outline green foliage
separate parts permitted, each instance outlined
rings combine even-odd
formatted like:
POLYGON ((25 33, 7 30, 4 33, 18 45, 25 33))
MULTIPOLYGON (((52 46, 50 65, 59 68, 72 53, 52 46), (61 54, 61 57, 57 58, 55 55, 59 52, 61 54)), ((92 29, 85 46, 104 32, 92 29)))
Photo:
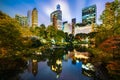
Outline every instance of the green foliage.
POLYGON ((61 42, 62 39, 65 39, 65 35, 63 31, 59 30, 57 30, 57 35, 55 37, 55 41, 60 42, 61 42))
POLYGON ((85 39, 88 35, 85 33, 79 33, 75 35, 81 37, 79 38, 84 38, 85 39))
POLYGON ((98 32, 90 32, 92 33, 88 33, 88 37, 90 38, 94 38, 97 33, 98 32))
POLYGON ((98 27, 97 30, 98 31, 95 36, 96 47, 97 46, 98 46, 104 41, 108 38, 113 35, 112 31, 110 30, 106 30, 106 27, 105 29, 102 25, 98 27))
POLYGON ((89 50, 87 51, 93 55, 92 61, 90 61, 94 63, 97 62, 106 62, 106 63, 110 60, 112 59, 112 54, 109 53, 109 54, 97 48, 90 48, 86 49, 89 50))
POLYGON ((7 15, 1 12, 0 13, 0 54, 2 54, 6 56, 11 55, 15 55, 21 53, 28 50, 26 50, 28 47, 28 40, 27 36, 28 37, 32 34, 30 33, 29 35, 29 30, 25 28, 22 28, 17 21, 11 18, 7 15))
POLYGON ((102 20, 103 24, 97 27, 97 33, 95 37, 96 43, 97 47, 98 46, 104 41, 110 37, 112 36, 119 35, 120 33, 120 13, 119 15, 120 11, 120 7, 119 9, 120 3, 119 1, 118 3, 118 0, 113 1, 115 2, 109 3, 110 6, 103 11, 103 14, 102 14, 100 19, 102 20))
POLYGON ((52 38, 56 36, 57 35, 57 31, 55 30, 54 26, 48 26, 46 32, 47 30, 47 36, 48 38, 52 38))
POLYGON ((35 35, 39 37, 41 41, 46 41, 47 43, 51 42, 51 39, 54 39, 54 41, 59 43, 60 42, 65 39, 65 33, 61 30, 57 30, 54 28, 55 27, 51 25, 47 27, 46 28, 44 24, 41 24, 40 27, 36 27, 33 31, 35 34, 35 35))

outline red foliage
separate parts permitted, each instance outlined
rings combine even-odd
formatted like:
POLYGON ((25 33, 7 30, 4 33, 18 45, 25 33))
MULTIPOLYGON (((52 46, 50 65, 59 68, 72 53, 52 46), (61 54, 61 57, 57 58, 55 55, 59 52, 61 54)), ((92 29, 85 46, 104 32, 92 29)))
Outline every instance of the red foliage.
POLYGON ((120 35, 116 36, 114 36, 109 38, 103 42, 103 43, 99 45, 99 48, 103 50, 104 51, 109 52, 113 52, 113 50, 118 50, 116 49, 120 48, 120 35))

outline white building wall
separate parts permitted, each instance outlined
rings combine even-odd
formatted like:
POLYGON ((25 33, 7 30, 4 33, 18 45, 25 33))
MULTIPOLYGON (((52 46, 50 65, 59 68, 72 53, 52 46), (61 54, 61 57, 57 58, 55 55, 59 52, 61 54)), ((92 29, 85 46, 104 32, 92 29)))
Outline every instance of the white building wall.
POLYGON ((79 33, 90 33, 92 30, 92 26, 90 25, 85 25, 87 26, 79 27, 75 27, 75 35, 79 33))
POLYGON ((64 27, 63 31, 68 33, 69 34, 73 33, 72 32, 72 26, 70 24, 66 23, 64 26, 64 27))

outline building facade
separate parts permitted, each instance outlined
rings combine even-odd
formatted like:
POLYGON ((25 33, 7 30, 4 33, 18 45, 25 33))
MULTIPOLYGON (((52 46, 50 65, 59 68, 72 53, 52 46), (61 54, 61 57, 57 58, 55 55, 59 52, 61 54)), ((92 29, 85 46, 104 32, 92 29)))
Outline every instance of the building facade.
POLYGON ((75 32, 75 28, 76 22, 76 18, 73 18, 72 21, 72 34, 76 33, 75 32))
POLYGON ((65 20, 62 24, 63 27, 62 28, 63 31, 65 27, 65 24, 69 23, 66 21, 65 20))
POLYGON ((15 15, 15 19, 20 23, 20 25, 24 27, 24 26, 28 26, 27 20, 29 19, 25 16, 17 15, 15 15))
POLYGON ((66 21, 63 25, 64 29, 63 30, 65 33, 72 34, 72 25, 66 21))
POLYGON ((56 7, 56 11, 55 11, 50 14, 50 20, 53 25, 54 21, 54 17, 56 16, 56 23, 55 24, 57 25, 57 29, 62 30, 62 12, 60 8, 60 7, 59 3, 56 7))
POLYGON ((57 24, 57 16, 55 15, 53 15, 53 25, 56 31, 58 29, 57 24))
POLYGON ((74 35, 81 33, 83 33, 87 34, 93 31, 92 26, 93 25, 88 25, 81 27, 77 26, 75 27, 75 31, 74 35))
POLYGON ((32 27, 34 27, 38 26, 38 12, 36 8, 35 7, 32 11, 32 27))
POLYGON ((27 20, 27 22, 29 27, 31 27, 31 21, 32 23, 31 18, 31 12, 30 9, 27 13, 28 22, 27 20))
POLYGON ((88 25, 89 24, 96 23, 96 5, 93 5, 82 9, 82 23, 88 25))

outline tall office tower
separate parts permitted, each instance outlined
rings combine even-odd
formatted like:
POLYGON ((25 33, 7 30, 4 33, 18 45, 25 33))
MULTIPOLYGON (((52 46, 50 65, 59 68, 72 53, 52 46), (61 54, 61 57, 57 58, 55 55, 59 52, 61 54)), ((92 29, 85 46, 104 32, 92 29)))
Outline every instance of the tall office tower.
POLYGON ((66 24, 69 22, 65 21, 64 20, 62 29, 64 32, 65 27, 65 23, 66 24))
POLYGON ((75 32, 75 30, 76 18, 73 18, 72 21, 72 34, 76 33, 75 32))
POLYGON ((62 12, 60 8, 60 7, 59 3, 56 7, 56 11, 52 12, 50 15, 50 20, 53 25, 53 18, 55 14, 56 16, 57 21, 56 25, 57 23, 57 28, 60 30, 62 30, 62 12))
POLYGON ((82 23, 88 25, 89 24, 96 23, 96 5, 92 5, 92 6, 87 7, 83 9, 82 10, 82 23))
POLYGON ((53 15, 53 25, 55 28, 55 30, 59 29, 57 27, 57 16, 55 15, 53 15))
POLYGON ((30 9, 27 13, 28 23, 27 21, 29 28, 31 25, 31 12, 30 9))
POLYGON ((32 27, 34 27, 38 26, 38 12, 36 8, 35 7, 32 11, 32 27))
POLYGON ((17 15, 16 13, 15 18, 20 24, 20 25, 24 27, 24 26, 28 26, 27 23, 28 25, 27 20, 28 18, 25 16, 17 15))

